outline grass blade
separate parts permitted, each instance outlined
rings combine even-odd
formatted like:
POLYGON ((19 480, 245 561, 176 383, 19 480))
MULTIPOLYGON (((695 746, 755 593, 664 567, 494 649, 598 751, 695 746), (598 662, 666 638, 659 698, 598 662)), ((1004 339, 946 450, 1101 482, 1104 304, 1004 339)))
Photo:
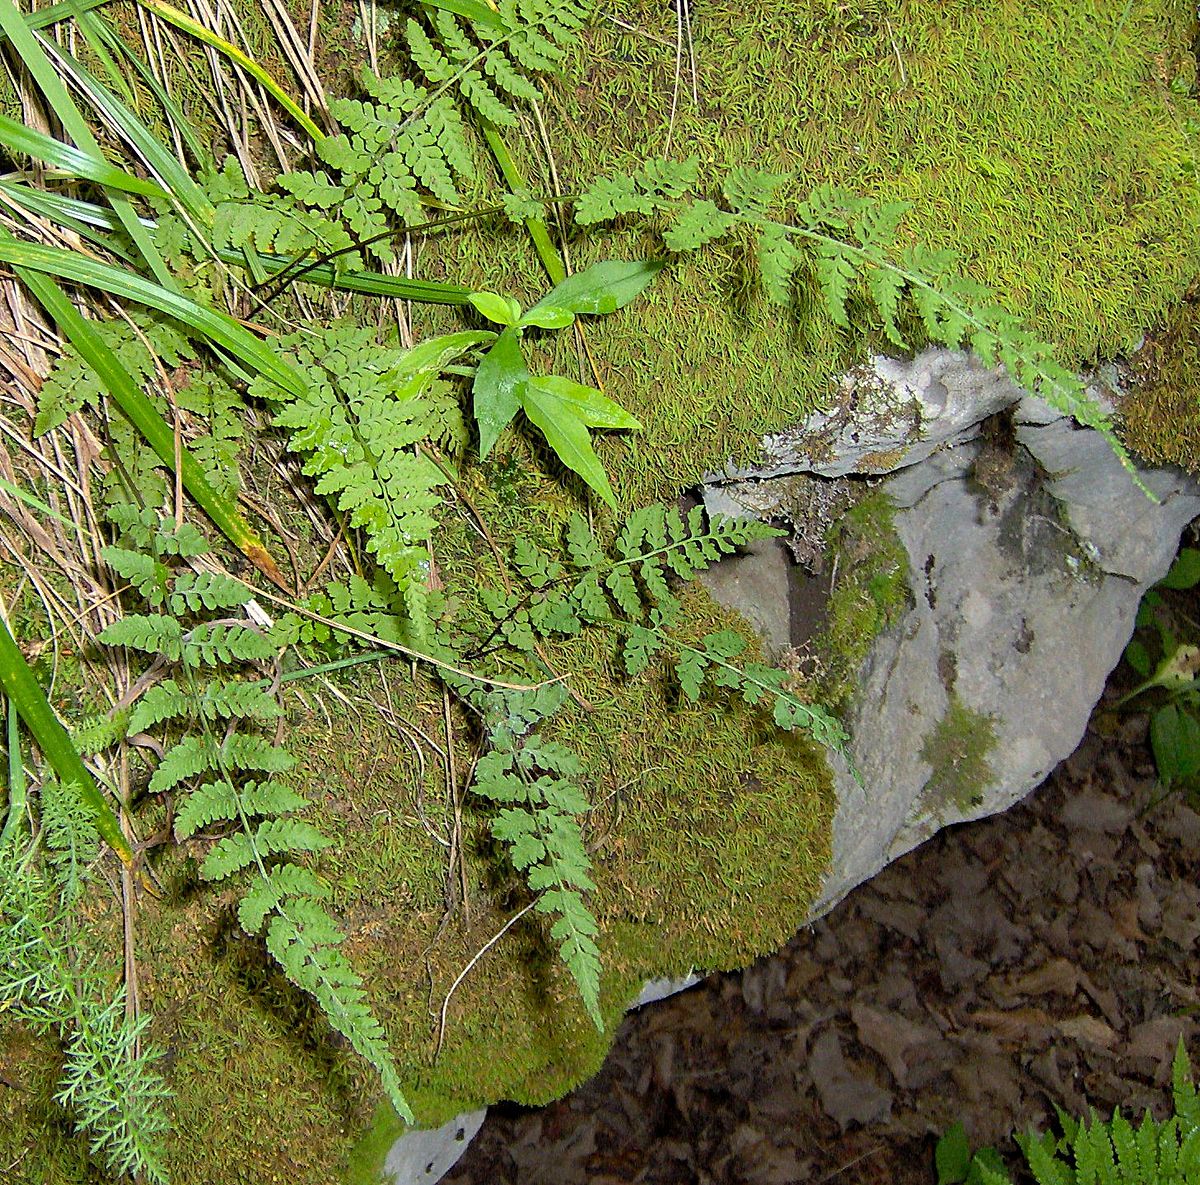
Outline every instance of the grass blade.
MULTIPOLYGON (((66 133, 82 152, 101 163, 105 159, 97 141, 48 57, 38 34, 30 30, 12 0, 0 0, 0 27, 62 125, 66 133)), ((119 193, 110 193, 112 205, 125 230, 157 279, 165 286, 173 286, 173 281, 152 239, 141 224, 129 200, 119 193)))
POLYGON ((194 329, 201 337, 224 348, 240 362, 297 397, 305 391, 305 384, 301 375, 272 349, 227 315, 199 304, 190 298, 115 267, 63 249, 20 242, 8 236, 0 238, 0 261, 100 289, 113 295, 157 309, 194 329))
POLYGON ((14 841, 21 827, 28 801, 27 782, 20 747, 19 717, 15 703, 7 694, 4 698, 7 721, 8 803, 7 816, 0 837, 0 848, 5 847, 14 841))
POLYGON ((122 411, 164 463, 174 471, 177 463, 183 485, 221 531, 253 564, 279 587, 287 588, 282 576, 265 547, 241 514, 235 501, 214 491, 194 457, 185 448, 176 449, 175 433, 105 342, 79 313, 66 295, 50 277, 18 267, 17 273, 87 363, 92 367, 122 411))
POLYGON ((214 33, 188 15, 162 0, 136 0, 146 9, 224 55, 252 76, 288 113, 316 144, 325 139, 325 135, 307 115, 261 66, 236 46, 214 33))
POLYGON ((82 801, 92 814, 98 832, 126 865, 132 864, 133 854, 116 818, 55 714, 9 629, 6 621, 0 616, 0 688, 16 708, 46 760, 58 774, 62 784, 76 786, 82 801))
POLYGON ((115 166, 16 121, 0 113, 0 142, 9 152, 31 156, 70 176, 85 179, 106 187, 129 193, 169 200, 169 196, 158 184, 134 176, 115 166))

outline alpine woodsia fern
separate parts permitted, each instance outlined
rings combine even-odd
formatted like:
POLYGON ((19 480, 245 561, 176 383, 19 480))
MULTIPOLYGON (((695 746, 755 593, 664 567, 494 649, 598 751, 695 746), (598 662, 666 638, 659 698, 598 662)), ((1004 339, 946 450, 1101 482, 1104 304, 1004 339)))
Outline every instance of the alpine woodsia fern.
MULTIPOLYGON (((490 129, 517 126, 520 106, 542 98, 536 76, 559 69, 592 7, 590 0, 502 0, 491 21, 479 24, 440 8, 423 9, 421 19, 410 18, 404 28, 409 60, 423 82, 407 77, 382 77, 365 68, 359 76, 364 97, 332 100, 329 109, 343 130, 316 143, 317 168, 284 173, 277 179, 284 196, 254 197, 230 160, 212 195, 218 200, 213 239, 218 247, 246 248, 299 258, 314 252, 331 253, 338 270, 362 268, 364 252, 386 263, 395 258, 392 240, 397 232, 426 221, 425 204, 456 207, 461 203, 461 188, 475 183, 476 173, 472 125, 490 129)), ((515 222, 527 214, 519 197, 504 203, 515 222)))
POLYGON ((983 286, 958 272, 955 252, 912 245, 897 251, 897 242, 907 203, 878 203, 831 186, 820 187, 798 203, 793 195, 794 178, 742 167, 729 170, 721 186, 721 202, 693 196, 699 180, 699 165, 695 158, 684 161, 649 160, 633 173, 599 179, 577 196, 574 220, 583 227, 635 216, 664 219, 663 243, 670 252, 687 253, 735 235, 751 235, 764 294, 773 303, 786 307, 793 302, 799 278, 813 276, 833 322, 850 330, 850 299, 863 289, 875 307, 886 339, 901 351, 908 348, 900 329, 902 305, 911 300, 929 340, 951 348, 967 346, 987 365, 1002 364, 1016 383, 1083 425, 1100 431, 1128 470, 1134 468, 1104 409, 1089 395, 1079 377, 1054 360, 1052 346, 1036 337, 983 286), (777 216, 786 207, 790 217, 777 216))
POLYGON ((100 634, 101 641, 152 656, 143 681, 151 684, 133 706, 127 726, 131 735, 166 726, 168 745, 149 782, 149 791, 175 796, 174 834, 180 842, 202 836, 207 850, 199 870, 205 880, 222 881, 239 876, 248 883, 236 913, 247 934, 264 934, 267 949, 291 981, 314 997, 327 1019, 378 1072, 387 1095, 400 1114, 411 1120, 381 1024, 370 1012, 360 980, 340 949, 343 936, 321 902, 330 892, 324 882, 298 859, 319 851, 330 843, 314 826, 294 816, 308 806, 306 799, 275 777, 295 765, 291 754, 265 737, 261 728, 281 715, 271 683, 256 676, 258 665, 275 660, 279 646, 245 616, 250 594, 242 583, 195 562, 210 549, 195 529, 128 509, 114 514, 132 547, 108 547, 101 553, 109 566, 139 592, 152 612, 125 616, 100 634))

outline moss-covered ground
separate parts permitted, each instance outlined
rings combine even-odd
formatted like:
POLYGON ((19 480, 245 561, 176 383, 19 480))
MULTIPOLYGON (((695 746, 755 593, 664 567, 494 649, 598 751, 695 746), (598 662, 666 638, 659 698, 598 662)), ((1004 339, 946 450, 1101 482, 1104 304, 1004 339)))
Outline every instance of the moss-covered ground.
MULTIPOLYGON (((905 232, 912 241, 950 248, 1073 364, 1126 351, 1145 327, 1166 318, 1200 265, 1200 192, 1195 181, 1194 10, 1185 2, 954 0, 945 4, 768 0, 750 7, 717 1, 694 12, 697 103, 685 67, 676 105, 672 6, 635 2, 590 32, 571 75, 548 99, 544 112, 564 190, 653 154, 695 152, 714 174, 742 162, 796 173, 797 199, 822 182, 914 206, 905 232)), ((596 1069, 608 1040, 591 1027, 566 977, 547 956, 545 927, 531 915, 482 956, 450 1000, 440 1054, 438 1013, 451 983, 527 899, 488 838, 485 811, 455 808, 472 756, 465 720, 447 743, 442 692, 404 667, 366 667, 289 688, 290 747, 304 758, 299 781, 333 846, 320 857, 349 935, 347 948, 388 1028, 415 1111, 427 1123, 501 1096, 536 1103, 558 1095, 596 1069), (457 814, 462 817, 454 864, 447 857, 457 814)), ((784 940, 803 918, 828 858, 832 799, 821 754, 772 730, 757 713, 719 701, 680 704, 659 675, 627 686, 615 673, 615 643, 604 634, 565 644, 551 655, 585 704, 556 721, 557 734, 585 756, 593 811, 588 823, 605 965, 603 1004, 608 1031, 646 976, 743 964, 784 940)), ((376 1084, 232 922, 233 899, 197 882, 203 840, 150 854, 164 896, 142 896, 135 922, 141 991, 176 1092, 173 1170, 178 1183, 326 1185, 347 1175, 352 1149, 376 1114, 376 1084)), ((837 331, 808 292, 793 316, 764 306, 743 250, 735 244, 672 266, 639 304, 586 330, 604 386, 645 424, 645 433, 601 445, 619 497, 628 505, 669 497, 825 399, 839 373, 878 339, 869 311, 858 306, 853 333, 837 331)), ((10 1024, 0 1029, 0 1171, 24 1185, 95 1181, 61 1111, 48 1101, 56 1067, 53 1050, 10 1024)), ((552 535, 565 511, 545 456, 505 442, 470 491, 499 539, 520 528, 552 535)), ((531 298, 544 287, 520 231, 495 227, 429 249, 422 271, 531 298)), ((986 726, 953 708, 927 749, 947 795, 967 795, 986 766, 986 726)), ((472 589, 493 563, 462 520, 437 541, 436 560, 448 588, 472 589)), ((569 240, 572 263, 655 252, 654 237, 633 230, 569 240)), ((101 894, 90 934, 99 948, 119 949, 119 905, 101 894)), ((686 629, 696 638, 729 620, 699 593, 687 599, 686 629)), ((383 1120, 353 1170, 364 1180, 392 1131, 383 1120)), ((353 54, 352 20, 333 20, 325 52, 353 54)), ((540 362, 574 365, 569 336, 559 335, 540 362)), ((544 186, 536 153, 514 140, 536 189, 544 186)), ((439 328, 450 314, 417 313, 417 329, 439 328)), ((149 803, 138 829, 150 835, 163 807, 149 803)))
MULTIPOLYGON (((1196 179, 1194 7, 1179 0, 1133 5, 1107 0, 1082 8, 1069 0, 954 0, 945 4, 768 0, 751 6, 718 2, 695 13, 696 104, 685 64, 676 95, 674 14, 670 5, 634 2, 619 14, 629 29, 603 20, 589 36, 574 74, 546 103, 545 117, 563 190, 652 156, 697 154, 714 189, 725 168, 740 164, 795 173, 795 199, 824 182, 912 207, 904 232, 909 241, 957 250, 968 275, 988 284, 1072 365, 1123 354, 1178 301, 1200 264, 1200 187, 1196 179)), ((748 252, 731 243, 696 260, 677 258, 648 294, 626 313, 588 325, 588 339, 606 387, 646 425, 645 433, 604 445, 618 493, 632 504, 668 496, 731 458, 746 459, 762 433, 792 423, 827 397, 846 364, 882 342, 864 305, 849 335, 833 327, 810 291, 792 315, 763 303, 748 252)), ((431 262, 436 274, 532 297, 545 285, 519 230, 490 228, 488 239, 458 238, 431 262)), ((573 238, 569 246, 576 267, 599 257, 655 253, 658 240, 630 232, 573 238)), ((550 188, 531 152, 525 155, 533 189, 550 188)))

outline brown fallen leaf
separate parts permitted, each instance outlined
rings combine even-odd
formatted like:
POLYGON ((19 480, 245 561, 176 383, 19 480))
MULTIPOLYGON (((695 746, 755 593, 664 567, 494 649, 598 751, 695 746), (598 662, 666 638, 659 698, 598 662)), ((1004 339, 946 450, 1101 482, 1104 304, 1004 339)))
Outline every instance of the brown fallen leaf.
POLYGON ((1098 1018, 1085 1014, 1081 1014, 1056 1023, 1057 1030, 1064 1036, 1072 1040, 1110 1050, 1117 1041, 1117 1034, 1108 1024, 1098 1018))

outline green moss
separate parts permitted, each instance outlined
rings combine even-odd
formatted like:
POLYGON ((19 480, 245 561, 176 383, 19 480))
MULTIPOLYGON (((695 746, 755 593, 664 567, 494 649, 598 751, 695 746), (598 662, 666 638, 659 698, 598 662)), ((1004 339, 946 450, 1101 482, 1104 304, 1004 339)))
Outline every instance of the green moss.
POLYGON ((1152 463, 1178 465, 1194 473, 1200 473, 1200 307, 1192 299, 1176 307, 1147 339, 1130 363, 1130 392, 1121 407, 1123 437, 1130 448, 1152 463))
POLYGON ((984 790, 995 780, 989 758, 997 743, 994 719, 966 706, 956 692, 951 692, 946 714, 924 741, 920 755, 931 767, 932 772, 922 795, 922 802, 937 812, 953 805, 962 813, 980 804, 984 790))
POLYGON ((822 667, 817 686, 820 700, 838 708, 850 701, 857 687, 857 674, 876 636, 897 622, 909 603, 908 554, 894 528, 894 508, 886 494, 879 492, 869 495, 850 508, 832 531, 826 563, 833 574, 833 585, 826 607, 826 623, 814 641, 813 649, 822 667))
MULTIPOLYGON (((1082 8, 1071 0, 956 0, 947 4, 767 0, 750 6, 719 0, 694 21, 699 105, 693 105, 685 74, 669 151, 698 154, 712 178, 737 163, 796 172, 797 198, 826 181, 881 200, 912 203, 906 233, 911 241, 958 250, 966 268, 1055 345, 1068 365, 1125 352, 1180 296, 1200 265, 1200 188, 1192 171, 1197 143, 1185 126, 1200 113, 1187 85, 1193 81, 1194 7, 1180 0, 1136 4, 1107 0, 1082 8)), ((643 422, 645 433, 603 444, 618 494, 630 504, 666 497, 732 458, 747 459, 761 434, 795 421, 831 395, 831 381, 870 345, 871 318, 860 306, 852 334, 836 330, 805 291, 795 316, 764 305, 744 246, 733 242, 698 259, 678 259, 635 308, 588 326, 589 344, 606 388, 643 422)), ((623 13, 633 32, 602 22, 589 37, 574 74, 545 109, 563 189, 668 150, 666 130, 675 92, 674 17, 670 6, 644 0, 623 13)), ((530 296, 545 287, 519 231, 488 228, 488 240, 448 239, 438 248, 434 272, 530 296)), ((576 268, 602 256, 632 256, 656 250, 654 238, 632 233, 573 237, 569 247, 576 268)), ((524 164, 535 188, 550 186, 528 154, 524 164)), ((560 365, 575 366, 562 334, 560 365)))

